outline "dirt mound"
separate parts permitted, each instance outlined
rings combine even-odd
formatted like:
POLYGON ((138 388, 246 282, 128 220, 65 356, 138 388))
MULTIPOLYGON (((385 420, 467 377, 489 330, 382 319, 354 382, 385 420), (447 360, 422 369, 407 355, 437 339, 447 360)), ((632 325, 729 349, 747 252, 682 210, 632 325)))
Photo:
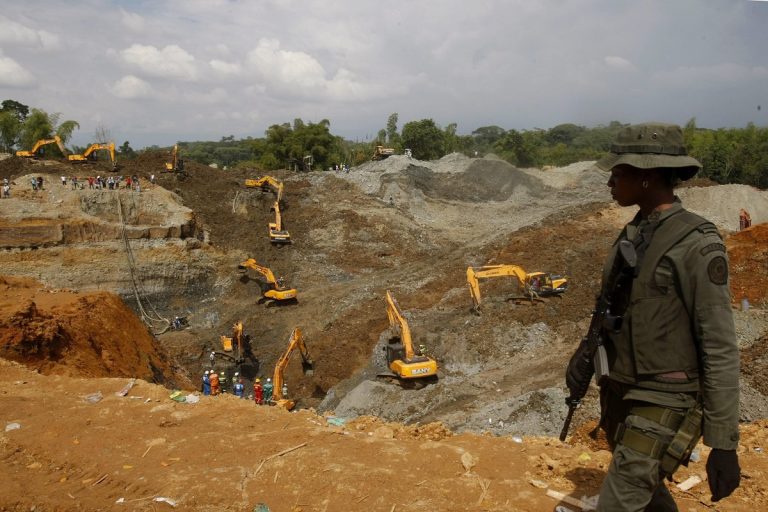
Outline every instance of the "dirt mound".
POLYGON ((474 160, 468 166, 465 172, 457 173, 445 173, 435 172, 427 168, 414 165, 410 165, 402 174, 410 182, 410 186, 419 190, 427 196, 433 199, 443 199, 475 203, 480 202, 508 200, 513 194, 540 197, 544 194, 546 189, 540 181, 528 175, 503 161, 480 161, 474 160))
MULTIPOLYGON (((114 396, 125 384, 127 379, 81 379, 40 375, 0 360, 0 408, 7 431, 0 433, 0 483, 0 510, 132 510, 251 511, 261 502, 275 512, 346 511, 530 511, 553 510, 558 504, 573 507, 547 495, 547 488, 580 500, 597 494, 611 454, 574 436, 567 445, 551 438, 481 434, 451 435, 437 424, 408 427, 384 424, 373 418, 360 418, 342 425, 307 411, 292 413, 228 396, 200 398, 198 403, 179 403, 169 399, 169 390, 139 380, 125 397, 114 396), (96 404, 83 398, 99 392, 104 398, 96 404)), ((739 456, 744 478, 732 497, 712 505, 706 482, 684 492, 674 485, 693 475, 704 476, 708 449, 699 444, 699 459, 680 469, 669 486, 681 510, 714 509, 733 512, 764 510, 768 505, 764 474, 768 469, 764 451, 768 424, 764 421, 743 427, 739 456)))
POLYGON ((768 223, 762 223, 751 227, 742 231, 736 232, 727 237, 726 244, 730 261, 731 279, 731 289, 734 301, 738 303, 744 298, 754 305, 768 306, 768 258, 768 223))
POLYGON ((155 340, 138 318, 116 295, 106 292, 82 293, 66 290, 47 290, 31 279, 0 277, 0 341, 0 357, 19 362, 42 373, 87 377, 137 377, 148 381, 173 385, 191 385, 157 347, 155 340))

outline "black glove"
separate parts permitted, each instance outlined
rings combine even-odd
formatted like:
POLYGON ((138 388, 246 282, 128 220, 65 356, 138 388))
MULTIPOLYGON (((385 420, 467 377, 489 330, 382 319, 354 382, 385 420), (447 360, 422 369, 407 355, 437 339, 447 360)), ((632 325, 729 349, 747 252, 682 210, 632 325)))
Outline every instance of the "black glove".
POLYGON ((729 496, 740 485, 740 468, 737 454, 735 450, 726 450, 713 448, 708 458, 706 465, 707 476, 713 502, 729 496))
POLYGON ((588 354, 588 346, 586 342, 582 341, 570 360, 566 372, 566 384, 570 392, 570 397, 579 400, 585 395, 594 371, 593 363, 588 354))

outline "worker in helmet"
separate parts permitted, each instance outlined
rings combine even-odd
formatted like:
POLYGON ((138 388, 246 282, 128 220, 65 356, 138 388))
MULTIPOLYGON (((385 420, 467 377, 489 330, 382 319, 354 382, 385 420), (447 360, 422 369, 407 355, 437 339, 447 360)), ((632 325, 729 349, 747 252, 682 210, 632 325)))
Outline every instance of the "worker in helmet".
POLYGON ((274 387, 271 378, 267 378, 267 380, 263 387, 263 399, 265 404, 270 405, 272 400, 273 391, 274 387))
POLYGON ((222 371, 219 374, 219 384, 221 394, 226 393, 226 382, 227 378, 225 373, 226 372, 222 371))
POLYGON ((216 352, 212 351, 209 356, 211 367, 214 367, 215 365, 215 353, 216 352))
POLYGON ((244 386, 243 381, 240 377, 236 382, 233 387, 233 391, 235 395, 241 399, 245 398, 244 397, 244 386))
POLYGON ((206 370, 202 378, 202 393, 207 396, 211 394, 211 385, 209 375, 210 371, 206 370))
POLYGON ((254 382, 254 400, 257 405, 263 405, 263 389, 260 378, 256 378, 254 382))
POLYGON ((210 384, 211 388, 211 395, 215 396, 220 393, 220 388, 219 375, 212 370, 209 375, 210 384))
POLYGON ((237 385, 240 381, 239 372, 235 372, 232 379, 232 393, 238 396, 236 391, 237 385))

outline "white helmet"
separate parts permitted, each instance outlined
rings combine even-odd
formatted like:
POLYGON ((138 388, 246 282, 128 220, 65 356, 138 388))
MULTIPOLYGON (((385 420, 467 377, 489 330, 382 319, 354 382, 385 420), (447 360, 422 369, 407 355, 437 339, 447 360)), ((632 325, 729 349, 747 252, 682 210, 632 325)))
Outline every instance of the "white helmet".
POLYGON ((206 376, 207 375, 210 373, 209 370, 207 370, 204 372, 206 376))
POLYGON ((267 378, 267 382, 271 382, 271 378, 267 378))
POLYGON ((235 372, 234 375, 234 376, 238 376, 239 374, 239 372, 235 372))

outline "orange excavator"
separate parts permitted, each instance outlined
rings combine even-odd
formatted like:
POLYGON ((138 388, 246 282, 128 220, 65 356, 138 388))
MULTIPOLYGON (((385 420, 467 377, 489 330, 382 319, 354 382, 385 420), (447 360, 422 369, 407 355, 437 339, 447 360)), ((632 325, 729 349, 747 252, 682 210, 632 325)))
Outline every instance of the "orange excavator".
POLYGON ((270 242, 274 244, 285 244, 292 243, 289 232, 284 229, 282 222, 281 206, 284 187, 282 182, 270 176, 265 176, 255 179, 246 179, 244 183, 246 188, 258 188, 264 191, 272 190, 276 195, 276 199, 271 208, 275 213, 275 221, 268 224, 269 232, 270 242))
POLYGON ((234 352, 235 355, 225 354, 234 360, 235 364, 240 364, 244 362, 243 339, 243 323, 239 321, 233 325, 232 337, 220 336, 220 339, 224 352, 229 353, 234 352))
POLYGON ((286 351, 281 355, 276 364, 273 377, 273 382, 274 388, 272 400, 275 404, 290 411, 296 406, 295 401, 288 398, 283 392, 284 378, 283 374, 293 352, 298 348, 302 359, 302 370, 305 375, 313 375, 314 371, 314 364, 310 357, 302 336, 300 328, 296 327, 291 333, 286 351))
POLYGON ((391 338, 384 349, 388 366, 392 373, 383 373, 378 375, 382 377, 395 377, 404 381, 421 380, 433 380, 437 378, 437 362, 426 354, 420 349, 418 355, 414 349, 409 326, 399 306, 391 292, 386 290, 387 314, 390 326, 398 335, 391 338))
POLYGON ((473 310, 479 314, 481 299, 479 280, 484 278, 501 277, 513 277, 517 278, 519 288, 522 289, 523 297, 531 301, 538 300, 545 296, 561 294, 567 290, 569 282, 568 277, 540 272, 527 273, 521 266, 506 264, 490 265, 478 267, 468 267, 466 272, 468 284, 473 304, 473 310))
POLYGON ((75 163, 84 163, 90 161, 95 151, 103 150, 108 152, 113 169, 117 167, 117 163, 115 153, 115 145, 113 141, 109 143, 96 143, 92 144, 81 154, 72 154, 67 156, 68 161, 75 163))
POLYGON ((16 156, 24 158, 36 158, 38 150, 44 146, 50 144, 56 143, 58 147, 62 154, 66 156, 68 152, 64 146, 62 141, 58 135, 56 135, 52 138, 46 139, 41 139, 35 142, 34 146, 29 150, 20 150, 15 152, 16 156))
POLYGON ((258 264, 255 259, 249 258, 238 265, 238 269, 242 272, 247 272, 249 268, 259 274, 264 278, 260 282, 263 295, 259 302, 266 302, 268 305, 272 303, 292 303, 297 301, 297 290, 293 288, 288 287, 282 277, 275 278, 273 272, 267 267, 258 264))

